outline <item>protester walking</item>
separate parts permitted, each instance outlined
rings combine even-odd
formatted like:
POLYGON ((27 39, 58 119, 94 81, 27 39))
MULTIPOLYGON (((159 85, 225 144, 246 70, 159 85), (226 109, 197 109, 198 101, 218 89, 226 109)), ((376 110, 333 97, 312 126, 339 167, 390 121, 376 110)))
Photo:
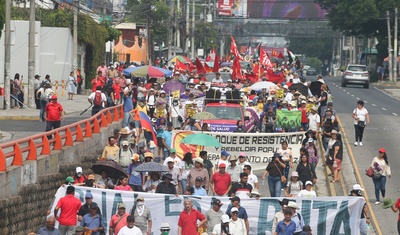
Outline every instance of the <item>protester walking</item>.
MULTIPOLYGON (((360 234, 363 235, 367 235, 368 231, 367 226, 367 224, 370 224, 370 219, 369 214, 366 203, 365 202, 361 213, 360 224, 360 234)), ((365 190, 358 184, 353 185, 353 186, 349 196, 362 197, 363 197, 362 192, 365 190)))
POLYGON ((54 93, 52 89, 51 90, 51 86, 49 83, 45 83, 43 87, 39 88, 39 89, 36 93, 37 100, 38 98, 40 102, 40 121, 43 122, 46 120, 44 116, 44 110, 48 102, 48 101, 54 93))
POLYGON ((88 102, 93 106, 91 115, 93 116, 103 109, 105 107, 107 99, 105 95, 101 90, 102 88, 101 86, 97 86, 95 91, 90 94, 88 98, 88 102))
POLYGON ((297 170, 299 176, 299 180, 303 183, 303 188, 305 188, 305 182, 310 181, 312 181, 315 185, 317 179, 314 167, 309 163, 309 158, 305 148, 301 148, 300 151, 300 161, 296 169, 296 172, 297 170))
POLYGON ((370 120, 368 111, 364 106, 364 101, 358 99, 357 104, 357 108, 355 108, 352 114, 352 118, 354 119, 355 135, 355 141, 354 146, 363 146, 362 140, 365 126, 369 124, 370 120))
MULTIPOLYGON (((281 147, 278 151, 281 157, 281 161, 287 166, 284 169, 282 174, 286 177, 287 180, 289 173, 289 171, 292 167, 293 169, 293 161, 292 152, 291 148, 288 147, 288 143, 286 140, 281 142, 281 147)), ((286 188, 287 184, 287 182, 283 183, 282 184, 282 188, 286 188)))
POLYGON ((379 154, 378 156, 373 158, 371 165, 372 168, 374 172, 374 174, 372 178, 374 185, 375 189, 376 205, 380 204, 380 194, 381 192, 383 198, 385 198, 386 194, 386 190, 385 188, 387 177, 390 178, 391 176, 391 171, 386 151, 383 147, 379 149, 379 154))
POLYGON ((281 193, 281 188, 282 184, 281 181, 282 177, 282 173, 285 167, 287 166, 280 160, 280 156, 279 153, 274 153, 273 157, 272 157, 271 161, 266 168, 266 169, 262 177, 263 182, 267 174, 268 176, 268 184, 271 198, 272 197, 280 197, 281 193))
MULTIPOLYGON (((46 106, 44 110, 44 117, 46 117, 46 132, 55 129, 59 128, 61 124, 61 120, 65 121, 64 120, 64 112, 63 108, 60 103, 57 102, 57 96, 53 95, 50 100, 50 101, 46 106)), ((48 139, 52 139, 52 135, 47 135, 48 139)))

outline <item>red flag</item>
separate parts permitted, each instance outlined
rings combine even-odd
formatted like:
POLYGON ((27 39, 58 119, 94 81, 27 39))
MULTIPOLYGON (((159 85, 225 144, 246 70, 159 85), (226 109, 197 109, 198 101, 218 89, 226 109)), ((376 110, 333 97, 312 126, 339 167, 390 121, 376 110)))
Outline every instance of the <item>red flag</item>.
POLYGON ((273 49, 272 52, 272 57, 278 58, 279 54, 278 52, 273 49))
POLYGON ((285 81, 285 77, 284 77, 283 73, 279 72, 275 73, 273 70, 269 69, 267 69, 267 79, 270 83, 271 82, 281 83, 285 81))
POLYGON ((213 69, 209 66, 208 65, 205 61, 204 66, 204 70, 208 73, 213 71, 213 69))
POLYGON ((204 75, 206 72, 206 71, 203 66, 201 62, 198 58, 197 56, 196 58, 196 62, 197 74, 203 73, 204 75))
POLYGON ((273 65, 269 58, 269 56, 265 53, 261 47, 260 48, 260 63, 268 68, 272 69, 273 67, 273 65))
POLYGON ((262 76, 265 70, 259 63, 255 63, 254 65, 253 63, 253 71, 257 78, 260 79, 262 76))
POLYGON ((216 52, 215 48, 213 48, 210 50, 210 54, 216 54, 216 52))
POLYGON ((256 83, 258 80, 257 76, 255 75, 257 74, 248 74, 246 73, 245 75, 247 79, 249 79, 252 83, 256 83))
POLYGON ((231 47, 230 45, 231 54, 238 58, 240 58, 242 60, 241 56, 237 48, 236 42, 235 41, 232 35, 231 38, 231 47))
POLYGON ((215 55, 214 65, 213 70, 212 72, 216 72, 215 73, 219 71, 220 67, 219 61, 220 57, 217 55, 215 55))
POLYGON ((232 76, 233 80, 241 79, 243 78, 241 66, 239 62, 239 58, 237 57, 236 57, 232 65, 232 76))
POLYGON ((188 66, 182 62, 178 60, 176 60, 175 66, 175 70, 178 71, 188 70, 188 66))
POLYGON ((208 55, 205 61, 207 62, 211 62, 212 60, 211 56, 209 55, 208 55))
POLYGON ((280 52, 278 56, 276 57, 283 60, 285 59, 285 58, 281 52, 280 52))

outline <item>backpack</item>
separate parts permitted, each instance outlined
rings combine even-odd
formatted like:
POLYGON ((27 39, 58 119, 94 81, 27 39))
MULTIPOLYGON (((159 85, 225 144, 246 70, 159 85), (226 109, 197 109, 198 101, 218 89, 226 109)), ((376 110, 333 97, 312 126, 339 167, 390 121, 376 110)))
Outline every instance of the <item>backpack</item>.
POLYGON ((99 107, 102 106, 102 92, 100 91, 96 91, 95 94, 94 101, 93 99, 93 104, 95 107, 99 107))

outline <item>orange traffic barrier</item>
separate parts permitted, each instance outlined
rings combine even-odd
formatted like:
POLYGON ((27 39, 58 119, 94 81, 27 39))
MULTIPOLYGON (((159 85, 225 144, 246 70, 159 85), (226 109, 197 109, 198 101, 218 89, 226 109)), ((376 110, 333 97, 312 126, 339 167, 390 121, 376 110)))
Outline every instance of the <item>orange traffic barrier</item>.
POLYGON ((55 95, 58 96, 58 86, 59 88, 58 84, 58 80, 55 80, 55 95))
POLYGON ((61 96, 64 96, 65 94, 65 81, 63 80, 61 80, 61 96))
MULTIPOLYGON (((12 162, 10 166, 23 166, 23 155, 27 154, 27 160, 37 160, 38 156, 38 150, 40 151, 40 155, 50 155, 53 150, 62 150, 63 147, 73 146, 74 142, 80 142, 84 140, 84 138, 91 138, 94 133, 100 133, 102 127, 107 127, 114 122, 120 122, 123 118, 123 108, 121 104, 117 106, 104 109, 94 116, 81 121, 46 132, 30 136, 20 139, 2 144, 0 144, 0 172, 4 172, 7 171, 7 159, 12 157, 12 162), (54 135, 54 139, 49 140, 47 136, 54 135), (113 118, 111 111, 115 114, 113 118), (21 148, 21 146, 26 146, 28 147, 21 148), (53 149, 51 148, 51 144, 53 144, 53 149)), ((58 83, 56 81, 56 88, 58 83)))

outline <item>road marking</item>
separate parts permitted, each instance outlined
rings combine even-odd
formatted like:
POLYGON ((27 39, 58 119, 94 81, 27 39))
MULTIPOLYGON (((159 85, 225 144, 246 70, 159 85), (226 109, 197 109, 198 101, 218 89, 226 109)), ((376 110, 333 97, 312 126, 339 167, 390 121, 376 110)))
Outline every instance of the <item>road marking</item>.
POLYGON ((350 95, 353 97, 354 97, 354 95, 350 95))
MULTIPOLYGON (((364 184, 361 177, 358 166, 356 162, 355 158, 348 140, 347 135, 339 118, 339 116, 337 116, 337 120, 341 130, 342 130, 343 135, 346 145, 351 162, 352 162, 354 171, 357 179, 362 188, 365 188, 364 184)), ((382 235, 382 232, 379 225, 371 205, 368 194, 366 191, 363 192, 368 209, 368 210, 372 219, 373 224, 377 232, 377 234, 382 235)))
POLYGON ((371 104, 372 106, 376 106, 376 104, 371 104))
POLYGON ((393 113, 394 116, 399 116, 395 113, 393 113))
POLYGON ((366 101, 364 101, 364 103, 369 103, 366 101))
POLYGON ((345 91, 347 90, 343 89, 344 92, 347 92, 345 91))
POLYGON ((382 110, 387 111, 387 109, 386 108, 382 108, 382 110))
POLYGON ((351 93, 347 92, 348 95, 351 95, 349 94, 351 93))
POLYGON ((357 100, 360 100, 360 98, 356 97, 357 100))

